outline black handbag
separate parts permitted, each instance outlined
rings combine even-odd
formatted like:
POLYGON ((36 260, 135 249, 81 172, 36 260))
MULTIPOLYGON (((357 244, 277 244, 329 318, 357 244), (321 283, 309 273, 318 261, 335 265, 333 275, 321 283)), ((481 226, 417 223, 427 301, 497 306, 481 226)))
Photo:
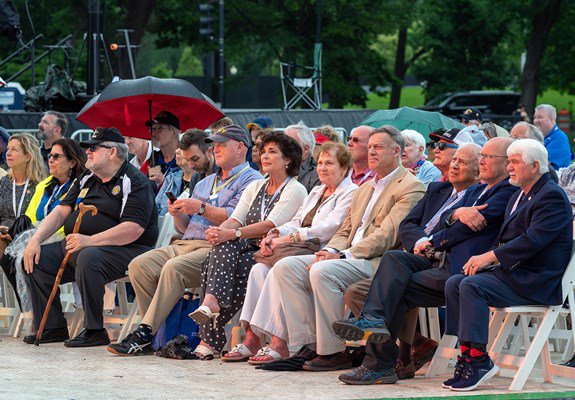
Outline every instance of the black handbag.
POLYGON ((14 240, 15 236, 27 230, 32 228, 33 226, 31 219, 27 216, 26 215, 22 215, 17 218, 9 229, 8 232, 12 238, 14 240))

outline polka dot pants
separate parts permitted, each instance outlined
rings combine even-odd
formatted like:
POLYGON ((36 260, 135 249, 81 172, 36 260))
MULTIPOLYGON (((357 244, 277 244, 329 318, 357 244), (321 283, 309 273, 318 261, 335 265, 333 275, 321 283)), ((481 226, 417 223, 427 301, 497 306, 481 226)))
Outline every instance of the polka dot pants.
POLYGON ((255 263, 253 255, 257 248, 249 240, 241 239, 235 241, 230 241, 214 246, 208 255, 202 266, 202 292, 216 297, 220 306, 220 314, 216 321, 215 327, 211 322, 200 326, 200 338, 215 349, 221 351, 226 343, 225 326, 242 307, 246 293, 247 281, 250 269, 255 263))

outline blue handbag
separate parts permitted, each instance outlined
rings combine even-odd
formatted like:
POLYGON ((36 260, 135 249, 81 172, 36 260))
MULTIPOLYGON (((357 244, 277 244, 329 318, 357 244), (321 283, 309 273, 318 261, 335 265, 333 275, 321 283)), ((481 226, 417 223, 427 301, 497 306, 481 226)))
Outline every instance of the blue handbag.
POLYGON ((169 341, 180 334, 187 336, 190 348, 194 348, 200 343, 199 332, 199 325, 187 315, 199 307, 200 303, 200 297, 194 296, 187 291, 178 301, 164 322, 157 331, 154 337, 153 347, 155 351, 164 346, 169 341))

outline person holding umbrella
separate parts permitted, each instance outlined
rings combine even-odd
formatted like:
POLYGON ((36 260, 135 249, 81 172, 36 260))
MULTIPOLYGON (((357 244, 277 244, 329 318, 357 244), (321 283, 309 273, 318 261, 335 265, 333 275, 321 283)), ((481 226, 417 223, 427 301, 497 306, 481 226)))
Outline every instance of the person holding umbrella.
MULTIPOLYGON (((85 313, 84 330, 73 339, 68 339, 67 323, 63 315, 60 301, 57 297, 50 310, 40 343, 65 341, 66 347, 85 347, 109 344, 110 340, 103 326, 103 300, 105 284, 124 277, 129 263, 133 258, 149 250, 154 246, 158 232, 158 215, 150 182, 132 165, 127 160, 128 150, 124 138, 116 128, 97 128, 90 140, 79 143, 87 152, 86 171, 74 183, 60 203, 41 223, 25 249, 23 258, 32 304, 35 328, 38 328, 60 265, 69 251, 72 255, 62 278, 63 283, 77 281, 85 313), (85 215, 77 233, 70 234, 80 212, 78 203, 98 208, 97 216, 85 215), (41 246, 42 242, 63 226, 67 237, 61 241, 41 246)), ((25 336, 24 341, 32 345, 36 336, 25 336)))
POLYGON ((181 132, 179 119, 175 115, 168 111, 161 111, 151 120, 146 123, 147 126, 151 126, 152 138, 153 143, 160 148, 160 152, 155 152, 153 157, 154 165, 148 169, 149 180, 156 184, 158 189, 162 186, 168 173, 175 170, 179 169, 176 161, 175 152, 179 145, 179 136, 181 132))

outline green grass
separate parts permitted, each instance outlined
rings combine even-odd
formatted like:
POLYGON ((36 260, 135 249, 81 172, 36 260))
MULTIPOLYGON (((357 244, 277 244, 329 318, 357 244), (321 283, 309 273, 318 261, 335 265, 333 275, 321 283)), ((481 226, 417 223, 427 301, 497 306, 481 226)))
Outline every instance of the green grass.
MULTIPOLYGON (((558 110, 564 108, 574 111, 573 106, 575 103, 575 95, 562 94, 554 90, 547 90, 537 98, 537 104, 547 103, 555 106, 558 110)), ((407 87, 402 90, 400 106, 404 106, 415 107, 423 105, 424 101, 424 97, 423 90, 419 87, 407 87)), ((389 97, 383 97, 372 93, 368 95, 367 109, 388 109, 389 97)), ((346 106, 345 109, 359 109, 359 106, 346 106)))

